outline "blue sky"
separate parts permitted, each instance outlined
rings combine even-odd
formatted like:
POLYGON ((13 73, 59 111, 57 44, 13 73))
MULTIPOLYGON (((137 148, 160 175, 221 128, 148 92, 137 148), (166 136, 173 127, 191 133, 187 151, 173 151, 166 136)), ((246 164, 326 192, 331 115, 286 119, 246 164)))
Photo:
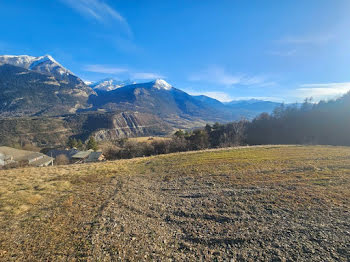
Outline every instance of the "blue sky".
POLYGON ((350 0, 287 0, 283 1, 269 0, 250 1, 230 0, 146 0, 1 0, 0 5, 1 15, 0 40, 0 54, 26 54, 36 56, 50 54, 63 65, 85 80, 96 81, 109 76, 121 80, 129 78, 141 82, 146 82, 156 78, 163 78, 174 86, 192 94, 205 94, 223 101, 254 98, 269 100, 291 102, 301 101, 306 97, 313 97, 315 101, 338 96, 350 90, 350 0))

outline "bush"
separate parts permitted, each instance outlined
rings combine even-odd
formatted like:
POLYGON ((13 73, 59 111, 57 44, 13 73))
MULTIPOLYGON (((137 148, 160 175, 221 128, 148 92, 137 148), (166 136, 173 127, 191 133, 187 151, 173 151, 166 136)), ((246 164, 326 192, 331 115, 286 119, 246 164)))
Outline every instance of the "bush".
POLYGON ((59 155, 58 155, 55 160, 56 165, 62 165, 69 164, 70 162, 67 156, 63 154, 59 155))

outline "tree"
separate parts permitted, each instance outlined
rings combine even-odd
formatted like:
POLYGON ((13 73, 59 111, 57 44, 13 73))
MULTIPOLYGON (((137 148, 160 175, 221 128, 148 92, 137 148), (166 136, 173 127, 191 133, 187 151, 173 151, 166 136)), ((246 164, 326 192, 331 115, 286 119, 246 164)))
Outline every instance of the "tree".
POLYGON ((74 138, 69 138, 68 143, 67 144, 69 148, 77 148, 78 144, 77 140, 74 138))
POLYGON ((91 150, 97 151, 98 147, 98 145, 94 137, 91 136, 88 141, 87 146, 87 150, 93 149, 91 150))
POLYGON ((199 130, 194 130, 189 138, 188 138, 190 142, 190 148, 193 150, 199 150, 207 148, 209 145, 209 138, 207 132, 204 130, 203 130, 197 129, 199 130))
POLYGON ((81 140, 80 139, 77 141, 77 145, 76 148, 80 150, 83 150, 84 148, 84 146, 81 140))
POLYGON ((180 129, 178 130, 174 133, 175 138, 176 137, 179 138, 183 138, 185 135, 185 133, 180 129))

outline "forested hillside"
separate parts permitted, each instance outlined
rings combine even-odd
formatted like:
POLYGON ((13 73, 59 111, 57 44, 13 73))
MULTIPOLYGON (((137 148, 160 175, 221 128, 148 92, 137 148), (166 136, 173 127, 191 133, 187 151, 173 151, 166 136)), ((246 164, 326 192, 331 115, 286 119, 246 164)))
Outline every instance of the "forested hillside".
POLYGON ((256 118, 247 126, 246 135, 246 142, 249 144, 317 144, 340 145, 350 145, 350 92, 339 99, 326 102, 322 101, 316 104, 313 104, 306 100, 301 106, 281 106, 275 109, 271 115, 267 114, 262 114, 256 118))

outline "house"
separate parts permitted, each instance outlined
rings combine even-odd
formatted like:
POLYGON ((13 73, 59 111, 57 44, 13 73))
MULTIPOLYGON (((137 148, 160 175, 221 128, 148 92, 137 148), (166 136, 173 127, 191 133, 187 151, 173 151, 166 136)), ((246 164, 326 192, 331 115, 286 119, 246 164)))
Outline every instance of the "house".
POLYGON ((12 156, 6 155, 5 154, 0 152, 0 167, 2 167, 15 162, 16 161, 14 161, 12 156))
POLYGON ((87 151, 80 151, 73 155, 72 158, 74 162, 75 160, 75 163, 83 163, 89 156, 93 151, 94 150, 89 150, 87 151))
POLYGON ((22 163, 27 165, 39 167, 44 166, 52 165, 54 159, 41 153, 23 150, 13 148, 4 146, 1 146, 0 149, 0 166, 2 162, 5 166, 9 164, 18 163, 22 163))
POLYGON ((105 159, 104 154, 103 156, 102 152, 98 151, 94 152, 91 152, 87 159, 86 158, 85 162, 95 162, 104 161, 105 159))
POLYGON ((80 151, 76 153, 76 154, 72 156, 73 161, 75 161, 75 163, 81 163, 92 162, 96 162, 105 160, 105 158, 102 153, 103 152, 95 152, 91 149, 87 151, 80 151))
POLYGON ((74 155, 79 152, 79 150, 74 148, 72 149, 63 150, 55 149, 51 150, 45 155, 52 157, 56 159, 59 156, 64 155, 70 161, 72 161, 73 154, 74 155))

